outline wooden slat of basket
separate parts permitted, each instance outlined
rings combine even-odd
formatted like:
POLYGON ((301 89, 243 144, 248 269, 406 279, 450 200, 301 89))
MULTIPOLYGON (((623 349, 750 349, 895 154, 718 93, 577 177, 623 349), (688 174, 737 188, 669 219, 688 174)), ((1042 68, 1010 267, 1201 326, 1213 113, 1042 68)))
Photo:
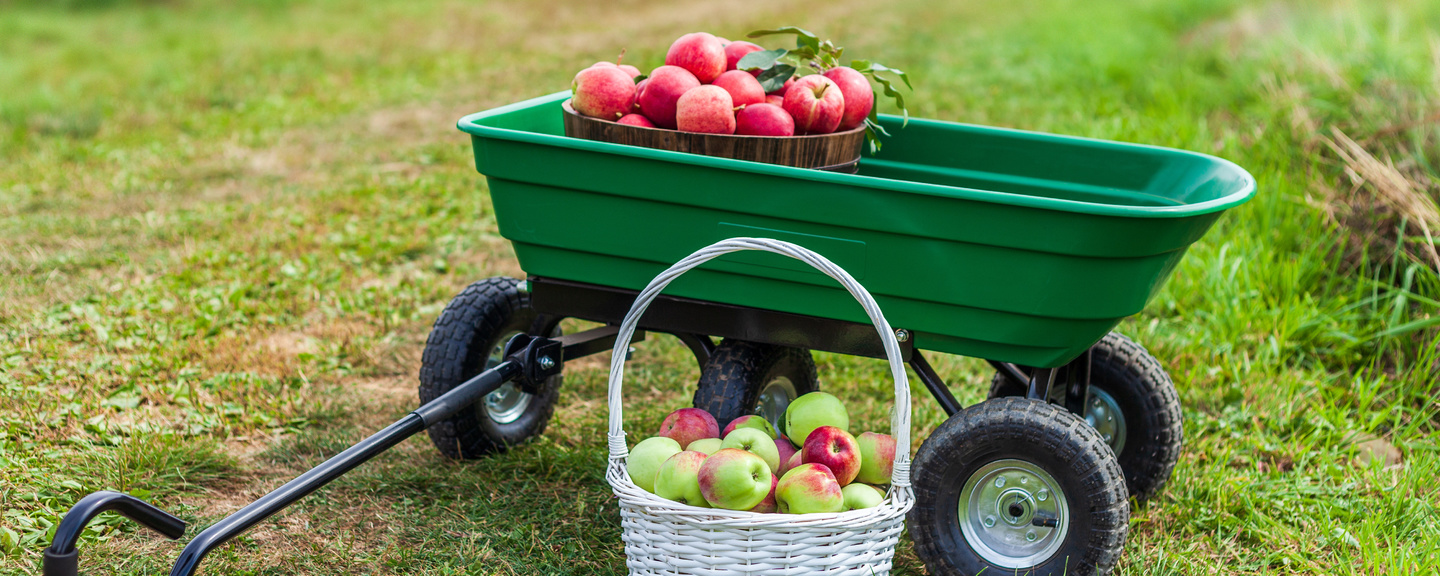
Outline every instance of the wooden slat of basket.
POLYGON ((698 154, 799 167, 823 169, 854 173, 864 142, 864 126, 840 133, 788 137, 771 137, 704 134, 631 126, 584 116, 574 112, 568 100, 563 103, 565 134, 570 137, 698 154))

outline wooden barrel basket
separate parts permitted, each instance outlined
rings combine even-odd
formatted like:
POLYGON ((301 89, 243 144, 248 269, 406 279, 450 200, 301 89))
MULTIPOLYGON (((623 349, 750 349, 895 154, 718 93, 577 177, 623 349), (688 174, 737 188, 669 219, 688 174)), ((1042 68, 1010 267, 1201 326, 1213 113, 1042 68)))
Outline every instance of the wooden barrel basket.
POLYGON ((567 99, 562 105, 564 112, 564 127, 566 136, 626 145, 630 145, 758 162, 847 173, 856 173, 865 139, 865 126, 830 134, 777 137, 694 133, 626 125, 576 114, 567 99))

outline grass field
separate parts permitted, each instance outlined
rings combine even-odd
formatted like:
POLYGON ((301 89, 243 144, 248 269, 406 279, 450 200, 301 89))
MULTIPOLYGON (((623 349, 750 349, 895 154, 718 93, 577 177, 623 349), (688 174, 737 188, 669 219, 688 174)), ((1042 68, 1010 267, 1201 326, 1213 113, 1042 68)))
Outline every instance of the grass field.
MULTIPOLYGON (((849 54, 905 68, 915 80, 913 115, 1192 149, 1232 159, 1256 175, 1261 192, 1197 243, 1146 311, 1119 327, 1165 361, 1185 405, 1187 448, 1164 494, 1135 513, 1119 574, 1415 574, 1439 566, 1440 388, 1440 264, 1428 232, 1440 233, 1440 3, 1429 1, 1064 0, 937 2, 734 2, 702 4, 320 0, 297 2, 0 1, 0 434, 0 574, 32 574, 58 516, 89 490, 128 490, 204 526, 414 407, 417 365, 425 334, 446 301, 475 279, 522 273, 497 229, 465 139, 452 125, 463 114, 563 89, 577 69, 628 48, 627 61, 653 68, 674 37, 700 28, 733 38, 760 27, 795 23, 841 41, 849 54)), ((411 440, 210 556, 208 574, 622 574, 617 512, 604 479, 604 357, 569 365, 559 407, 544 438, 501 456, 466 464, 442 460, 423 437, 411 440)), ((698 370, 677 341, 657 337, 638 347, 626 415, 642 430, 687 401, 698 370)), ((180 548, 110 515, 86 534, 81 558, 97 575, 165 572, 180 548)), ((860 429, 880 427, 888 410, 883 364, 823 354, 817 356, 823 384, 849 401, 860 429)), ((943 358, 936 365, 966 404, 982 401, 990 373, 976 360, 943 358)), ((919 387, 914 422, 921 439, 944 415, 919 387)), ((924 573, 905 542, 898 573, 924 573)))

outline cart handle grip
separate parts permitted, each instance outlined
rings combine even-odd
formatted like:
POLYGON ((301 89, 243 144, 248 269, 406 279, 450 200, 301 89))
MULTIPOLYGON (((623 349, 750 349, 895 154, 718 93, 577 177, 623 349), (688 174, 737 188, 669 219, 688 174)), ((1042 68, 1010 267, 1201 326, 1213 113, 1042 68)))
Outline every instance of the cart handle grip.
POLYGON ((50 546, 44 550, 43 571, 44 576, 75 576, 78 571, 78 553, 76 546, 81 533, 89 522, 96 516, 107 511, 114 511, 162 534, 172 540, 183 536, 186 526, 184 521, 144 501, 129 495, 113 491, 99 491, 83 497, 66 513, 57 527, 50 546))
POLYGON ((675 279, 711 260, 728 253, 748 250, 765 251, 790 257, 806 263, 839 282, 862 306, 877 330, 889 362, 895 385, 895 404, 891 413, 891 431, 896 440, 896 452, 891 485, 898 487, 909 487, 910 433, 911 406, 908 379, 900 347, 893 330, 870 293, 846 271, 823 256, 803 247, 785 241, 763 238, 738 237, 720 241, 697 251, 671 266, 651 281, 640 293, 620 325, 612 354, 608 393, 609 413, 609 452, 611 460, 622 460, 629 455, 623 429, 622 384, 626 352, 639 320, 652 301, 675 279))

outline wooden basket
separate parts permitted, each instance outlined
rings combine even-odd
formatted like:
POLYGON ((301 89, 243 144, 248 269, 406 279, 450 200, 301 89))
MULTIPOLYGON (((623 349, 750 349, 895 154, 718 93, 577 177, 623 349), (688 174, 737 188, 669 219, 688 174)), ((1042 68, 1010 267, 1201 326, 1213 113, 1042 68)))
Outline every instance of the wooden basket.
POLYGON ((829 134, 782 137, 706 134, 632 126, 576 114, 567 99, 563 104, 565 136, 621 144, 798 167, 848 173, 856 173, 865 137, 865 127, 829 134))

